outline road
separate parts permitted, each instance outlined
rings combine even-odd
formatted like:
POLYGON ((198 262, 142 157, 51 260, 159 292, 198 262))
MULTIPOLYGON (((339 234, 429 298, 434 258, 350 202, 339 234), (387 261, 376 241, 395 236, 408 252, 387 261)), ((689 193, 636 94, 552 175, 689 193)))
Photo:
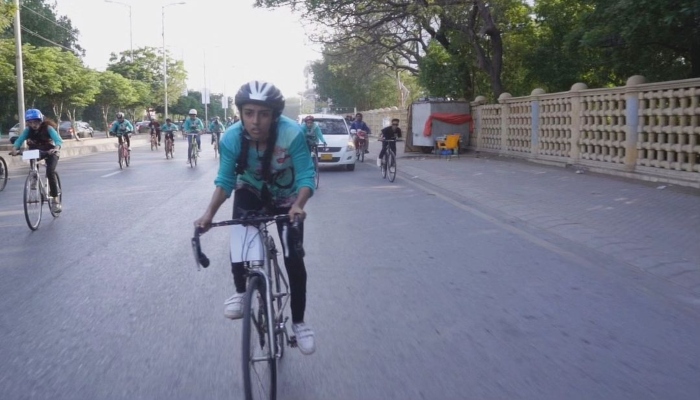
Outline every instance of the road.
MULTIPOLYGON (((679 302, 673 295, 678 287, 623 265, 611 267, 611 262, 543 231, 510 225, 497 218, 421 188, 400 174, 395 183, 382 180, 376 167, 365 162, 353 172, 323 169, 320 188, 309 203, 305 237, 309 278, 307 320, 317 331, 317 352, 309 357, 290 349, 280 365, 279 399, 700 399, 700 302, 679 302)), ((218 228, 202 237, 203 248, 214 265, 197 272, 189 245, 193 221, 204 211, 212 192, 217 163, 205 136, 202 162, 193 170, 184 164, 184 142, 178 139, 174 161, 143 147, 133 149, 132 166, 120 172, 112 151, 59 162, 64 191, 64 213, 55 221, 46 211, 39 230, 31 233, 24 222, 21 200, 24 169, 13 171, 13 179, 0 195, 0 399, 242 399, 240 361, 240 323, 223 318, 223 302, 233 291, 227 256, 227 230, 218 228)), ((229 216, 231 201, 222 206, 218 219, 229 216)))

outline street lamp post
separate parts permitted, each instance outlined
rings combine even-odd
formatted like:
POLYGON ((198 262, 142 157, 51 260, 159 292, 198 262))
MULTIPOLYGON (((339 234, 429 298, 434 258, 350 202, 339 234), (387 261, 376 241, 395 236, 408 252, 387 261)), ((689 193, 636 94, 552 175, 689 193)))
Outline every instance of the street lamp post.
POLYGON ((106 1, 104 2, 117 4, 125 6, 129 8, 129 12, 130 32, 130 46, 131 62, 133 63, 134 59, 133 48, 133 34, 132 13, 132 6, 129 4, 113 0, 103 0, 106 1))
POLYGON ((167 73, 167 56, 165 44, 165 8, 171 6, 178 5, 182 5, 186 4, 184 1, 182 2, 176 2, 168 4, 162 6, 162 23, 163 57, 163 61, 164 99, 164 118, 167 119, 168 117, 168 91, 167 80, 168 82, 167 73))

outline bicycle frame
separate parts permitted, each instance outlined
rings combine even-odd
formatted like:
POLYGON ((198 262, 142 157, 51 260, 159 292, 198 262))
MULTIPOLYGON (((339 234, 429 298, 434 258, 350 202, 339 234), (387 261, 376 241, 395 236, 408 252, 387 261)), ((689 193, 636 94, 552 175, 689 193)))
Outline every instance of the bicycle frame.
MULTIPOLYGON (((289 215, 284 215, 251 217, 211 223, 211 227, 220 227, 232 225, 242 226, 237 237, 233 233, 231 241, 243 239, 242 249, 245 251, 240 254, 232 254, 231 262, 245 262, 248 273, 248 282, 255 276, 261 277, 265 285, 266 291, 266 305, 268 310, 272 310, 272 300, 282 300, 281 306, 277 307, 275 314, 268 319, 268 328, 271 335, 276 335, 283 332, 289 345, 293 347, 296 343, 293 337, 290 337, 284 327, 287 319, 282 320, 282 314, 290 299, 289 282, 282 272, 277 261, 278 252, 273 237, 269 235, 268 225, 281 221, 285 224, 282 237, 285 257, 289 255, 289 245, 287 241, 287 235, 289 228, 289 215), (280 278, 281 283, 279 292, 272 293, 273 285, 272 276, 280 278), (251 247, 256 254, 249 257, 251 247)), ((211 262, 201 250, 200 237, 202 233, 201 228, 196 228, 191 242, 198 270, 202 267, 207 268, 211 262)), ((291 229, 298 229, 298 222, 291 224, 291 229)), ((303 244, 299 243, 298 252, 303 252, 303 244)), ((279 349, 275 349, 275 357, 280 357, 279 349)))

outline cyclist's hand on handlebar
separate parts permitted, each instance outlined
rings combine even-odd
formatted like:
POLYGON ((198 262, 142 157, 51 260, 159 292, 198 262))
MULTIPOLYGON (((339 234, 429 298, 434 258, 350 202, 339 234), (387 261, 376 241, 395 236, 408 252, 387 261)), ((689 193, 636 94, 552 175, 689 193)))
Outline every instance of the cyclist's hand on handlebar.
POLYGON ((298 205, 294 204, 290 209, 289 214, 290 220, 293 224, 296 221, 301 222, 305 219, 306 215, 305 211, 300 207, 298 205))
POLYGON ((200 229, 202 233, 207 232, 211 227, 211 225, 213 218, 207 214, 205 214, 194 222, 194 227, 200 229))

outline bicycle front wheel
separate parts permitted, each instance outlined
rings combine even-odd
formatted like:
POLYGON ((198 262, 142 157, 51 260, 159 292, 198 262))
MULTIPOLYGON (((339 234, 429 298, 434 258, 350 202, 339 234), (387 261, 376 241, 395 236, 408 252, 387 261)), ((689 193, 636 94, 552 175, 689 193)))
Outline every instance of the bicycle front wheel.
POLYGON ((388 175, 390 183, 395 181, 397 170, 396 165, 396 161, 395 157, 393 153, 389 153, 386 167, 388 171, 388 175))
POLYGON ((244 303, 242 350, 243 366, 242 364, 245 395, 245 399, 276 399, 276 378, 277 360, 274 353, 275 346, 275 334, 269 330, 268 317, 269 315, 265 299, 265 287, 264 282, 261 278, 256 276, 249 280, 244 303))
POLYGON ((385 156, 380 160, 383 161, 383 162, 380 167, 382 176, 384 179, 387 177, 387 157, 385 156))
POLYGON ((5 188, 8 178, 8 169, 7 165, 5 161, 1 156, 0 159, 0 191, 1 191, 5 188))
POLYGON ((41 221, 42 211, 42 197, 40 189, 40 184, 37 172, 30 172, 25 182, 24 195, 24 209, 25 219, 29 228, 34 231, 38 228, 41 221))
MULTIPOLYGON (((54 172, 57 186, 58 194, 58 198, 59 204, 62 204, 62 190, 60 178, 58 173, 54 172)), ((53 201, 51 197, 49 197, 49 203, 48 201, 49 209, 51 214, 54 218, 58 217, 61 213, 55 213, 53 205, 53 201)))
POLYGON ((130 163, 130 153, 127 148, 125 151, 125 156, 124 158, 126 167, 129 167, 130 163))
POLYGON ((123 155, 123 151, 122 146, 119 146, 118 151, 118 160, 120 169, 124 168, 123 167, 124 158, 123 155))

